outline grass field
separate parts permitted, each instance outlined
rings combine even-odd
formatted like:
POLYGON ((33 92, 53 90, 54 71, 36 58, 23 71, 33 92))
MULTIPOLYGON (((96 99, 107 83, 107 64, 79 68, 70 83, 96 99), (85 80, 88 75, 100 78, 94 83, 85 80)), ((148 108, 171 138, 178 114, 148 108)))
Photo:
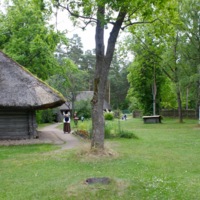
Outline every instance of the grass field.
MULTIPOLYGON (((106 147, 110 153, 105 156, 96 156, 91 154, 85 149, 70 150, 55 152, 60 147, 52 145, 37 145, 0 147, 0 200, 7 200, 97 200, 119 200, 117 199, 129 200, 200 200, 200 128, 197 120, 185 120, 185 123, 181 124, 175 119, 164 119, 162 124, 143 124, 142 120, 129 118, 127 121, 120 121, 108 122, 115 132, 119 129, 132 131, 139 139, 125 139, 119 138, 109 139, 105 141, 106 147), (89 177, 108 177, 113 181, 108 185, 103 185, 99 184, 89 185, 84 182, 89 177)), ((90 126, 88 122, 83 122, 82 126, 90 126)))

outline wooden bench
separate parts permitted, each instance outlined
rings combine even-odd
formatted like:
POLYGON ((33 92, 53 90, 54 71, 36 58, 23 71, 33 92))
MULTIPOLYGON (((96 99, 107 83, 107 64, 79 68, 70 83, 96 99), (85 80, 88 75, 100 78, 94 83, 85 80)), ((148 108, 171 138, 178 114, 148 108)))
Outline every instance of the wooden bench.
POLYGON ((143 119, 144 123, 161 123, 161 115, 155 115, 151 116, 143 116, 143 119))

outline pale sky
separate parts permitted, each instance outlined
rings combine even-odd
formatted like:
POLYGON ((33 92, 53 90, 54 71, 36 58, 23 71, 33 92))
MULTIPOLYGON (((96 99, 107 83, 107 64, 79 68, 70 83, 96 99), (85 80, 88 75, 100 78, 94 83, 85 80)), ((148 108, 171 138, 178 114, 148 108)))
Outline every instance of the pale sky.
POLYGON ((78 35, 81 39, 81 41, 83 45, 84 51, 87 50, 91 50, 95 48, 95 27, 88 26, 84 32, 81 28, 75 27, 73 27, 73 26, 69 19, 66 18, 66 20, 64 19, 61 20, 63 21, 58 22, 57 26, 58 30, 67 30, 66 36, 68 37, 66 38, 73 38, 71 37, 75 34, 79 34, 78 35))
MULTIPOLYGON (((84 51, 88 50, 92 50, 95 49, 95 26, 88 25, 84 31, 80 28, 76 27, 74 27, 72 23, 68 17, 66 13, 67 12, 63 12, 59 11, 57 15, 57 26, 58 30, 63 30, 61 31, 67 30, 66 36, 68 37, 66 38, 72 38, 73 34, 78 34, 81 39, 81 41, 83 45, 84 51)), ((105 45, 106 45, 109 35, 110 31, 110 27, 109 29, 106 29, 104 35, 105 33, 105 45)))

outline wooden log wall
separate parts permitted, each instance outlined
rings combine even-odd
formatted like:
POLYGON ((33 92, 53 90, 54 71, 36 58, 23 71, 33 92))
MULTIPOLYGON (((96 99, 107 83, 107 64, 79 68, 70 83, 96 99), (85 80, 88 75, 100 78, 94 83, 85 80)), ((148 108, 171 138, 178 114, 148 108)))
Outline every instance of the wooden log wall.
POLYGON ((33 111, 19 110, 0 110, 0 139, 28 139, 34 137, 34 134, 36 134, 35 116, 33 111))

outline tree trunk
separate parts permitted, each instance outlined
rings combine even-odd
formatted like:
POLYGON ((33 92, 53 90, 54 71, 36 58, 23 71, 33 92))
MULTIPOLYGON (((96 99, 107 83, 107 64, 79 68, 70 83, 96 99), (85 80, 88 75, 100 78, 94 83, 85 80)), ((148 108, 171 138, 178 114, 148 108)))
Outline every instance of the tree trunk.
POLYGON ((97 19, 96 33, 95 37, 96 45, 96 65, 94 79, 94 93, 92 101, 91 100, 92 106, 92 135, 91 148, 104 149, 104 129, 105 125, 103 111, 103 106, 108 75, 110 67, 114 52, 116 41, 121 27, 126 14, 124 11, 119 12, 115 25, 114 25, 109 37, 106 54, 104 54, 104 21, 101 19, 104 19, 105 9, 105 5, 100 5, 102 6, 98 6, 97 19))
POLYGON ((154 75, 153 82, 153 90, 152 88, 153 92, 153 115, 156 115, 156 99, 157 91, 156 80, 156 76, 155 65, 154 63, 154 68, 153 77, 154 75))
POLYGON ((177 95, 178 107, 179 121, 181 124, 183 121, 182 108, 181 94, 180 89, 179 87, 177 90, 177 95))
POLYGON ((174 69, 175 77, 176 90, 177 96, 178 110, 179 118, 179 122, 181 123, 183 122, 182 107, 181 93, 179 81, 179 76, 177 63, 176 63, 178 55, 177 57, 177 50, 179 38, 178 34, 177 32, 176 39, 174 47, 174 61, 175 71, 174 69))
POLYGON ((92 148, 96 148, 103 149, 104 147, 104 133, 104 124, 103 107, 104 91, 104 87, 103 80, 106 77, 102 77, 103 66, 104 67, 105 67, 104 58, 104 26, 101 22, 99 18, 101 17, 99 16, 104 16, 105 11, 105 7, 103 6, 99 6, 98 8, 97 17, 98 21, 97 22, 95 39, 96 43, 96 64, 94 80, 94 93, 92 101, 92 139, 91 146, 92 148))

